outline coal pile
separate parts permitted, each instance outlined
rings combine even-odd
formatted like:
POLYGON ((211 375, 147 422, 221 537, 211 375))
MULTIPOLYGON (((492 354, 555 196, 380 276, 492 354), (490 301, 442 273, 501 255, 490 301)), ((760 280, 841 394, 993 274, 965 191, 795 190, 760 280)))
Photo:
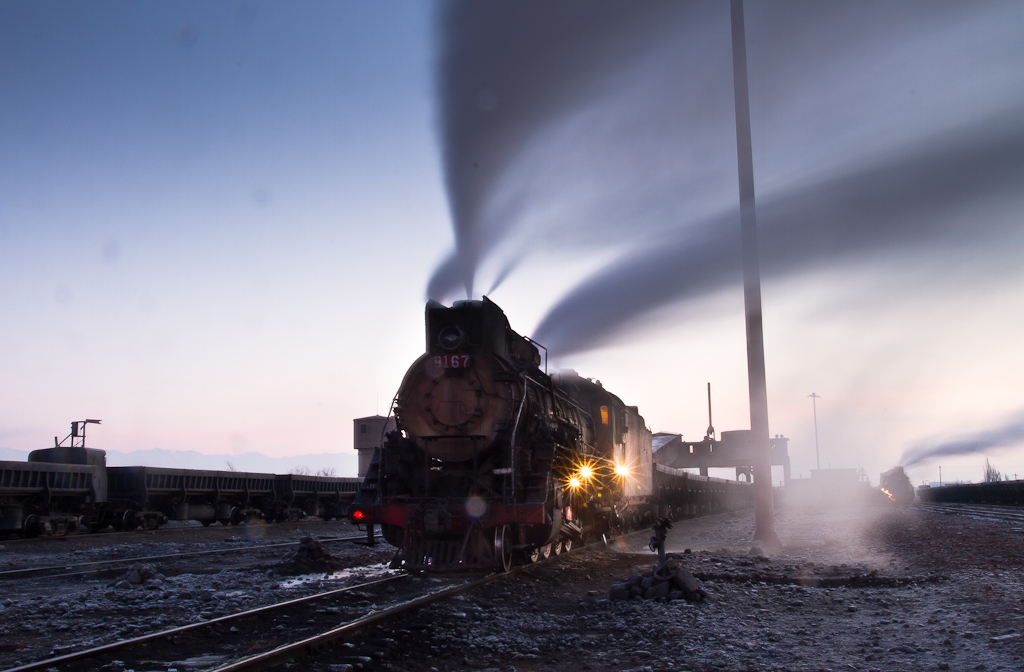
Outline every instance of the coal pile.
POLYGON ((343 567, 343 563, 331 555, 321 544, 318 540, 310 536, 300 538, 298 549, 287 554, 277 569, 281 574, 298 574, 320 572, 330 572, 335 571, 343 567))
POLYGON ((633 574, 626 582, 613 584, 609 596, 611 601, 638 600, 649 600, 670 601, 684 599, 690 602, 702 602, 707 595, 700 582, 673 557, 668 562, 648 573, 633 574))
POLYGON ((699 580, 683 567, 681 557, 675 554, 665 554, 667 532, 674 526, 669 518, 661 518, 656 521, 651 529, 654 534, 650 539, 649 548, 658 553, 658 563, 650 573, 633 575, 624 583, 614 583, 610 590, 610 598, 613 602, 634 599, 668 601, 683 599, 692 602, 702 602, 707 596, 699 580))
POLYGON ((143 586, 147 588, 157 588, 163 585, 166 577, 159 573, 153 566, 148 564, 136 563, 129 570, 126 574, 108 585, 108 587, 121 588, 127 588, 135 586, 143 586))

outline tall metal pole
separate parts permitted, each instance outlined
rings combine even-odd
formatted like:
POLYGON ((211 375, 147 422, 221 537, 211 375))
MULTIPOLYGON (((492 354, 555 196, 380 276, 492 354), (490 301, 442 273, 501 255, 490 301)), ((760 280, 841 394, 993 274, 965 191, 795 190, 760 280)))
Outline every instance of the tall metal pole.
POLYGON ((715 430, 713 426, 712 417, 711 395, 710 382, 708 382, 707 385, 708 405, 709 423, 705 439, 711 440, 715 440, 715 430))
POLYGON ((759 267, 753 170, 743 4, 742 0, 731 0, 731 19, 738 163, 742 252, 751 428, 753 444, 753 463, 755 498, 755 540, 768 547, 780 547, 781 543, 775 531, 770 452, 759 267))
POLYGON ((815 442, 816 454, 816 459, 817 469, 820 470, 820 459, 818 437, 818 428, 816 418, 816 399, 821 397, 815 393, 813 393, 808 397, 812 399, 812 405, 814 416, 815 442))

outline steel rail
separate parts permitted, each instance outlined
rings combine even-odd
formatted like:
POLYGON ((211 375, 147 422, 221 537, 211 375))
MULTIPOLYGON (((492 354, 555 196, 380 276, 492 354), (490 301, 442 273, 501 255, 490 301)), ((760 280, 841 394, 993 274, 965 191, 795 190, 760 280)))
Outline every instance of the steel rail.
POLYGON ((99 646, 46 659, 1 671, 4 672, 26 672, 60 666, 65 663, 125 649, 147 642, 173 636, 193 630, 248 617, 346 592, 363 589, 367 587, 408 577, 407 572, 355 585, 323 592, 210 619, 99 646))
MULTIPOLYGON (((293 541, 255 546, 249 545, 243 545, 234 547, 197 551, 184 551, 176 553, 104 560, 78 562, 39 567, 24 567, 0 571, 0 578, 58 570, 70 570, 77 567, 102 565, 127 566, 142 561, 176 559, 216 554, 225 554, 256 550, 295 546, 297 542, 293 541)), ((329 543, 339 541, 362 541, 366 539, 366 534, 349 537, 336 537, 316 540, 321 543, 329 543)), ((103 569, 94 569, 71 573, 75 574, 92 573, 103 571, 103 569)))
POLYGON ((323 649, 333 641, 344 638, 366 628, 393 620, 409 612, 425 606, 474 589, 497 579, 508 577, 530 566, 522 566, 506 573, 494 573, 457 586, 449 587, 367 615, 320 634, 278 647, 269 651, 238 660, 223 666, 215 668, 212 672, 236 672, 262 670, 287 662, 292 658, 312 655, 323 649))
POLYGON ((1017 507, 994 505, 962 504, 958 503, 925 503, 917 506, 922 510, 935 513, 963 515, 980 519, 1012 523, 1024 523, 1024 510, 1017 507))
MULTIPOLYGON (((134 530, 124 530, 116 529, 91 532, 83 528, 63 534, 45 534, 33 537, 11 536, 4 538, 0 532, 0 543, 7 544, 18 544, 34 542, 41 543, 53 543, 64 542, 70 539, 107 539, 112 537, 171 534, 181 532, 202 532, 208 529, 210 533, 234 529, 239 531, 254 525, 265 525, 276 527, 289 525, 316 526, 337 522, 337 520, 326 520, 315 517, 295 521, 273 522, 260 521, 242 523, 238 525, 219 525, 203 526, 199 524, 193 525, 169 526, 165 524, 153 529, 148 529, 141 526, 134 530)), ((15 535, 15 531, 6 531, 7 535, 15 535)), ((174 522, 187 522, 185 521, 170 521, 174 522)))

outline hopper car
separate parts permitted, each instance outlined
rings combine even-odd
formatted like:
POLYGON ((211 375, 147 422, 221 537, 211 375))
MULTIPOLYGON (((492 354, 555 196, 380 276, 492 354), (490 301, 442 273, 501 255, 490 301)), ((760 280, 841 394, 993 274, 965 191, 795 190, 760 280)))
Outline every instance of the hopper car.
POLYGON ((927 503, 948 503, 1005 506, 1024 506, 1024 480, 1009 480, 975 483, 955 483, 942 485, 935 487, 925 485, 918 487, 917 494, 921 501, 927 503))
POLYGON ((193 520, 208 526, 216 521, 224 525, 256 521, 281 522, 314 515, 326 519, 343 517, 361 480, 357 478, 145 467, 141 466, 107 467, 104 450, 85 447, 84 430, 87 421, 73 422, 69 446, 55 440, 55 447, 32 451, 26 462, 0 461, 0 532, 31 536, 68 533, 83 528, 94 532, 112 526, 126 531, 138 528, 155 529, 169 520, 193 520))

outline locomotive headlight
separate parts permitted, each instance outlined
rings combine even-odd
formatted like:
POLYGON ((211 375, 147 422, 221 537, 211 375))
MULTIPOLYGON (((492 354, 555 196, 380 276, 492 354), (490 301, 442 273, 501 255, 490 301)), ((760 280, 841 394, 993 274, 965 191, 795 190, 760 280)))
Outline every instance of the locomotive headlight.
POLYGON ((454 325, 449 325, 440 330, 438 337, 438 342, 441 347, 448 351, 453 351, 462 345, 464 339, 464 335, 460 328, 454 325))
POLYGON ((571 489, 577 489, 581 487, 581 483, 580 479, 576 477, 569 478, 569 485, 571 489))
POLYGON ((614 471, 615 474, 620 477, 628 477, 630 472, 628 466, 622 464, 615 466, 614 471))
POLYGON ((589 481, 593 476, 593 470, 589 466, 583 465, 579 470, 579 479, 583 481, 589 481))

